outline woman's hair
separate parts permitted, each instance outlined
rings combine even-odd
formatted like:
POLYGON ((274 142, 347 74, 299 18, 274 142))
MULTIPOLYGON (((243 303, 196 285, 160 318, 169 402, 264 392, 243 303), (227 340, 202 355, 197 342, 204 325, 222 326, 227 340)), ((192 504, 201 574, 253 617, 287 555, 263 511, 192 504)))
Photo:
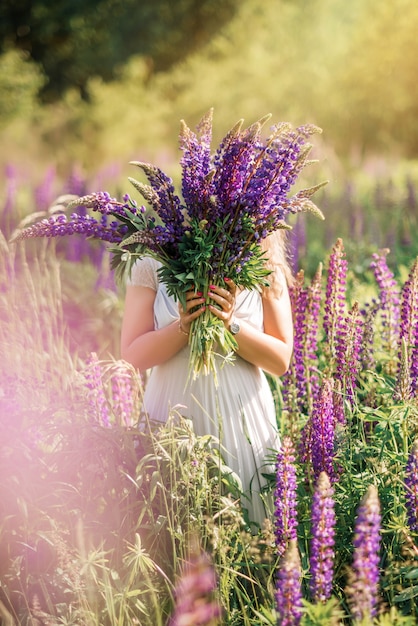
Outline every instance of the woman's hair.
POLYGON ((291 268, 289 264, 288 256, 287 233, 287 229, 278 229, 272 233, 262 241, 262 247, 266 254, 265 267, 272 272, 267 278, 270 286, 262 288, 262 293, 264 297, 271 298, 280 297, 282 292, 284 283, 290 286, 293 282, 293 276, 291 268))

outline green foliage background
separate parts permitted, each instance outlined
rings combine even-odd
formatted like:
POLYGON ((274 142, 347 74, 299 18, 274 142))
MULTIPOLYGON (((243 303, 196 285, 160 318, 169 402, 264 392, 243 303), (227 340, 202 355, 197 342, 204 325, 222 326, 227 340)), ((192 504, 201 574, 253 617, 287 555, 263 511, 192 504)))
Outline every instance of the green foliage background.
MULTIPOLYGON (((66 89, 46 64, 35 62, 28 52, 18 48, 4 21, 0 32, 3 52, 0 57, 0 165, 13 161, 28 166, 55 162, 64 173, 76 159, 88 173, 109 162, 127 163, 131 158, 148 158, 163 167, 177 161, 177 131, 182 117, 192 126, 211 105, 215 107, 215 131, 219 137, 242 116, 249 122, 271 111, 274 120, 287 120, 295 124, 310 121, 325 129, 318 152, 332 183, 365 168, 368 173, 388 175, 396 170, 400 159, 407 159, 409 168, 416 172, 415 160, 418 147, 418 85, 416 77, 418 6, 414 0, 394 0, 379 2, 372 0, 276 0, 229 2, 220 14, 218 2, 140 3, 141 11, 114 1, 88 2, 80 18, 78 2, 69 6, 62 0, 52 7, 37 3, 38 31, 55 30, 57 19, 67 26, 67 58, 62 74, 66 89), (61 95, 47 105, 38 98, 46 90, 61 95), (75 13, 71 18, 61 14, 64 5, 75 13), (144 25, 149 24, 147 39, 143 38, 144 25)), ((63 49, 51 36, 48 54, 56 59, 63 49)))

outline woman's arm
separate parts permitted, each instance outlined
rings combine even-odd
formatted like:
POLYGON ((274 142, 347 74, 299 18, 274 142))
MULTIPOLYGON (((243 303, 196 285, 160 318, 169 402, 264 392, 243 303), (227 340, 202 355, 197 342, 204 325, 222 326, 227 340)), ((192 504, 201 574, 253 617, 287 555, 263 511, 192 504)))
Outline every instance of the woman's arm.
POLYGON ((293 326, 291 306, 288 291, 285 286, 281 297, 272 299, 263 297, 264 332, 259 331, 247 323, 240 321, 240 331, 235 337, 238 344, 237 354, 265 371, 278 376, 282 375, 288 370, 293 350, 293 326))
MULTIPOLYGON (((154 329, 154 304, 156 293, 152 288, 141 286, 127 286, 126 293, 121 338, 121 357, 141 371, 145 371, 150 368, 166 362, 188 343, 187 329, 181 330, 178 320, 161 329, 154 329)), ((202 302, 202 298, 190 298, 190 307, 194 307, 202 302)), ((200 310, 188 316, 192 319, 200 314, 200 310)))

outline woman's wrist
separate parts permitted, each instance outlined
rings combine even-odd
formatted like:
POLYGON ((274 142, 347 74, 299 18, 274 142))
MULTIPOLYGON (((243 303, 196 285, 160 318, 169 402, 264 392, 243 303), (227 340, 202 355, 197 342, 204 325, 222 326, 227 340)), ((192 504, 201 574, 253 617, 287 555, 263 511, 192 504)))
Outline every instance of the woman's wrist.
POLYGON ((179 318, 178 325, 178 332, 183 335, 189 337, 189 332, 186 331, 182 326, 181 318, 180 320, 179 318))

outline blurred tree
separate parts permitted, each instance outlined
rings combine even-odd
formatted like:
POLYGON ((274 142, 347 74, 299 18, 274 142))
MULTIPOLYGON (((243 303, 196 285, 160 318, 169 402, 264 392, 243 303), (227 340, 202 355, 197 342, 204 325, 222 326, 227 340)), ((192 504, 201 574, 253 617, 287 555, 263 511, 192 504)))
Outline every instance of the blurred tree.
POLYGON ((91 76, 99 76, 106 80, 112 79, 117 75, 119 67, 132 55, 142 55, 147 57, 149 72, 165 70, 207 42, 215 31, 233 16, 240 0, 114 0, 3 0, 0 4, 0 53, 16 48, 25 51, 28 57, 40 64, 48 80, 41 91, 44 102, 58 99, 68 87, 76 87, 84 97, 88 97, 87 83, 91 76))
POLYGON ((5 127, 14 118, 25 115, 32 107, 37 94, 44 82, 44 78, 38 66, 33 62, 28 62, 20 52, 16 50, 10 50, 0 56, 0 128, 5 127))

